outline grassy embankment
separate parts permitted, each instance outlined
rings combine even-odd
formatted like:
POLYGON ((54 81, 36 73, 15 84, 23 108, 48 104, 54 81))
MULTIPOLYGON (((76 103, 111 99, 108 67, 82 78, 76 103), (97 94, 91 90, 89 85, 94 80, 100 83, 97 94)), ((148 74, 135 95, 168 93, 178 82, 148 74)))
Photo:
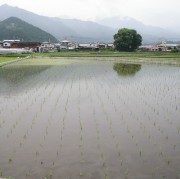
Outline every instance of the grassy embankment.
POLYGON ((22 58, 28 56, 27 54, 0 54, 0 63, 9 62, 7 61, 17 60, 18 57, 22 58))
POLYGON ((0 57, 0 63, 11 61, 17 59, 17 57, 0 57))
POLYGON ((122 59, 134 59, 139 60, 137 59, 143 60, 141 59, 148 60, 156 60, 161 61, 168 60, 180 62, 180 53, 164 52, 122 52, 104 51, 94 52, 88 51, 90 52, 62 52, 44 53, 40 53, 34 54, 34 57, 38 56, 45 57, 116 57, 121 60, 122 59))
POLYGON ((123 52, 105 51, 100 51, 94 52, 96 51, 78 52, 70 52, 66 51, 68 52, 55 52, 43 53, 25 54, 10 54, 0 55, 0 63, 6 61, 17 59, 17 57, 22 57, 29 56, 29 54, 32 58, 39 57, 106 57, 108 58, 113 57, 111 58, 117 57, 116 59, 122 60, 120 59, 136 60, 155 61, 173 61, 180 62, 180 53, 164 52, 123 52))

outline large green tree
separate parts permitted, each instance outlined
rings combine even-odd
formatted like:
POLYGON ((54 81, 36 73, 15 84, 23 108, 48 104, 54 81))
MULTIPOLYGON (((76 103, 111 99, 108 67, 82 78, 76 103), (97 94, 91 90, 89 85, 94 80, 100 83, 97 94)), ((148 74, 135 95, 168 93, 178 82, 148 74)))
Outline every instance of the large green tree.
POLYGON ((114 43, 116 50, 121 51, 134 51, 140 46, 142 42, 142 38, 141 35, 136 32, 136 30, 132 29, 123 28, 119 30, 118 30, 117 34, 114 35, 114 43))

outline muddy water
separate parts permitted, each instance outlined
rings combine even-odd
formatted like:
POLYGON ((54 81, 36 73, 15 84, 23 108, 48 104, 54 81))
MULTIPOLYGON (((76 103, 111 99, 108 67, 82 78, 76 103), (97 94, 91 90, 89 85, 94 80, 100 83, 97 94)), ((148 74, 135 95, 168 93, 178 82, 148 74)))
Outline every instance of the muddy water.
POLYGON ((35 65, 29 60, 27 66, 26 62, 20 62, 15 65, 11 65, 0 69, 0 176, 5 177, 10 176, 16 179, 38 179, 42 178, 69 179, 76 179, 80 178, 91 179, 151 179, 168 178, 177 179, 180 175, 180 67, 176 66, 158 65, 150 65, 142 64, 138 65, 130 64, 121 64, 115 61, 111 62, 70 60, 62 65, 52 62, 44 65, 44 59, 41 64, 35 65))

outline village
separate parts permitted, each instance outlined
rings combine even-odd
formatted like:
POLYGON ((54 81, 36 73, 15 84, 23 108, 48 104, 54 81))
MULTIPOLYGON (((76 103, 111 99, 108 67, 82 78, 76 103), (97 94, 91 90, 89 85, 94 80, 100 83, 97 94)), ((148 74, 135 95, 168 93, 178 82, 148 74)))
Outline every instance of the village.
POLYGON ((4 41, 0 42, 0 52, 1 54, 6 53, 25 53, 40 52, 38 53, 47 52, 51 52, 70 51, 97 51, 101 49, 114 49, 114 47, 113 43, 79 43, 79 44, 66 40, 61 41, 60 43, 42 42, 43 43, 37 42, 23 42, 19 40, 2 40, 4 41))
MULTIPOLYGON (((102 43, 98 42, 94 43, 76 43, 66 40, 60 41, 59 43, 43 42, 42 43, 38 42, 23 42, 19 40, 4 40, 1 42, 0 40, 0 54, 13 53, 30 53, 37 52, 41 53, 46 52, 52 52, 71 51, 97 51, 105 49, 111 49, 111 50, 115 49, 114 44, 112 43, 102 43)), ((138 48, 137 51, 148 52, 166 52, 175 51, 179 52, 180 44, 171 44, 165 42, 165 41, 155 45, 143 45, 138 48)))

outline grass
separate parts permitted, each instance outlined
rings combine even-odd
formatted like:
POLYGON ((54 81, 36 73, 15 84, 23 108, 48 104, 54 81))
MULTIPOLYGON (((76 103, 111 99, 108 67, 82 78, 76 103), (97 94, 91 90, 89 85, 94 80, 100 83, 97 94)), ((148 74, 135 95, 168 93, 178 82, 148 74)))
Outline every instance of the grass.
POLYGON ((6 62, 10 61, 15 60, 18 58, 16 57, 1 57, 0 55, 0 63, 6 62))
POLYGON ((164 52, 125 52, 107 51, 91 51, 83 52, 81 51, 77 52, 73 51, 75 52, 58 52, 44 53, 40 53, 34 54, 34 56, 38 56, 53 57, 129 57, 146 58, 179 58, 180 60, 180 53, 164 52))
POLYGON ((3 57, 15 57, 13 58, 21 57, 22 58, 30 55, 32 54, 0 54, 0 58, 3 57))
POLYGON ((91 57, 96 58, 96 57, 103 60, 107 57, 108 59, 112 58, 118 60, 134 60, 153 61, 171 61, 180 62, 180 53, 166 52, 120 52, 103 50, 101 51, 77 51, 79 52, 74 51, 54 52, 44 53, 24 54, 8 54, 0 55, 0 63, 13 60, 19 57, 23 57, 30 56, 35 59, 45 57, 91 57))
POLYGON ((0 54, 0 65, 2 63, 11 61, 16 60, 19 58, 21 58, 29 56, 31 54, 0 54))

